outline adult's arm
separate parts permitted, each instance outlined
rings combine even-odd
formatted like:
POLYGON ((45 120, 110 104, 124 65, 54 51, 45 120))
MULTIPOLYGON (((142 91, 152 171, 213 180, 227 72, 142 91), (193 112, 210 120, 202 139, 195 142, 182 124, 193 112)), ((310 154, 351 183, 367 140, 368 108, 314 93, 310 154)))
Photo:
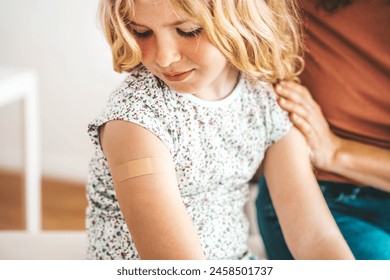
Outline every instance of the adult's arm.
POLYGON ((167 172, 141 176, 119 182, 113 175, 114 185, 120 207, 141 259, 203 259, 204 255, 198 238, 190 218, 182 202, 176 179, 174 166, 170 153, 164 144, 152 133, 138 125, 123 121, 117 120, 106 123, 100 130, 100 138, 103 150, 109 164, 110 169, 127 162, 138 159, 158 157, 164 159, 162 164, 167 172))
POLYGON ((267 151, 264 163, 264 173, 268 186, 271 198, 277 214, 286 243, 295 259, 353 259, 353 256, 337 225, 334 220, 320 190, 315 177, 313 173, 305 140, 298 130, 294 127, 289 133, 276 143, 271 146, 267 151))
POLYGON ((351 179, 364 185, 367 185, 390 192, 390 150, 354 141, 341 138, 336 135, 330 130, 329 125, 319 106, 313 99, 307 88, 294 82, 283 82, 276 86, 276 92, 280 97, 278 101, 281 107, 290 113, 291 120, 305 137, 311 151, 311 159, 314 166, 319 169, 326 171, 335 173, 351 179))

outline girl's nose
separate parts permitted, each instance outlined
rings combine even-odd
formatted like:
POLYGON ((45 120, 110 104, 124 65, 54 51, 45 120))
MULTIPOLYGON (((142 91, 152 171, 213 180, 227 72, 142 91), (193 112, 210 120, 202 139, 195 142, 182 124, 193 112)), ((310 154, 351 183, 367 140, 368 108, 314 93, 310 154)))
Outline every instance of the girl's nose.
POLYGON ((173 63, 176 62, 180 61, 181 57, 181 55, 177 44, 174 39, 164 38, 158 40, 157 43, 156 57, 155 60, 157 64, 161 67, 167 67, 173 63))

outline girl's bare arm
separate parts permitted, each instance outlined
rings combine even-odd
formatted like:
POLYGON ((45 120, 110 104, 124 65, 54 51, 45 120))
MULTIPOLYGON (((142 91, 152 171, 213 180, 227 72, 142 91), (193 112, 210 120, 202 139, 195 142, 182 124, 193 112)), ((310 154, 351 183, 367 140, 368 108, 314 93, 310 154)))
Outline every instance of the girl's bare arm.
POLYGON ((264 163, 264 172, 273 204, 281 225, 282 231, 288 246, 295 259, 352 259, 354 258, 347 244, 337 226, 324 199, 312 170, 307 145, 303 137, 295 127, 287 135, 268 149, 264 163))
MULTIPOLYGON (((198 238, 190 218, 183 204, 176 180, 175 169, 170 154, 165 146, 155 135, 138 125, 123 121, 115 120, 107 123, 100 130, 100 138, 104 153, 108 161, 110 169, 127 162, 138 159, 159 157, 164 159, 163 163, 167 172, 141 176, 129 179, 115 184, 115 189, 120 207, 141 259, 203 259, 204 255, 198 238)), ((117 178, 113 178, 115 183, 117 178)))

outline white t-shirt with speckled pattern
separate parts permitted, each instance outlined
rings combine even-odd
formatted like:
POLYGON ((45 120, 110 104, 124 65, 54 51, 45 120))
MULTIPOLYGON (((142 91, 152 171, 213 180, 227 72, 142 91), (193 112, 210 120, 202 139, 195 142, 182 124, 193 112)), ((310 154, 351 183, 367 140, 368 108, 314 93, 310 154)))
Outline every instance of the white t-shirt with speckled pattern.
POLYGON ((88 132, 95 147, 95 154, 91 161, 87 190, 89 204, 87 210, 87 227, 89 243, 87 255, 88 259, 140 259, 119 207, 107 161, 101 149, 98 134, 98 127, 110 120, 125 120, 144 127, 158 137, 170 151, 175 165, 178 186, 184 204, 192 220, 207 259, 240 259, 249 257, 247 242, 249 225, 243 210, 248 197, 248 183, 262 161, 267 148, 286 134, 292 126, 287 114, 277 105, 275 93, 269 84, 248 80, 243 74, 232 93, 221 101, 206 101, 189 94, 179 94, 170 90, 164 83, 141 66, 131 72, 124 82, 111 94, 105 110, 90 124, 88 132))

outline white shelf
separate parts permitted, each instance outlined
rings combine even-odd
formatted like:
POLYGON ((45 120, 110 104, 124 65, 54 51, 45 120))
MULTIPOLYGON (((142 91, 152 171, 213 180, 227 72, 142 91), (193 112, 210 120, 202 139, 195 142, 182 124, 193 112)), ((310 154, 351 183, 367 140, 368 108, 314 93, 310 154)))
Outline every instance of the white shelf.
POLYGON ((25 194, 27 231, 31 233, 38 233, 41 229, 41 170, 40 147, 40 133, 39 120, 38 97, 38 85, 37 76, 35 71, 10 69, 6 68, 0 66, 0 107, 20 100, 24 100, 24 127, 25 131, 24 135, 25 171, 25 194))

